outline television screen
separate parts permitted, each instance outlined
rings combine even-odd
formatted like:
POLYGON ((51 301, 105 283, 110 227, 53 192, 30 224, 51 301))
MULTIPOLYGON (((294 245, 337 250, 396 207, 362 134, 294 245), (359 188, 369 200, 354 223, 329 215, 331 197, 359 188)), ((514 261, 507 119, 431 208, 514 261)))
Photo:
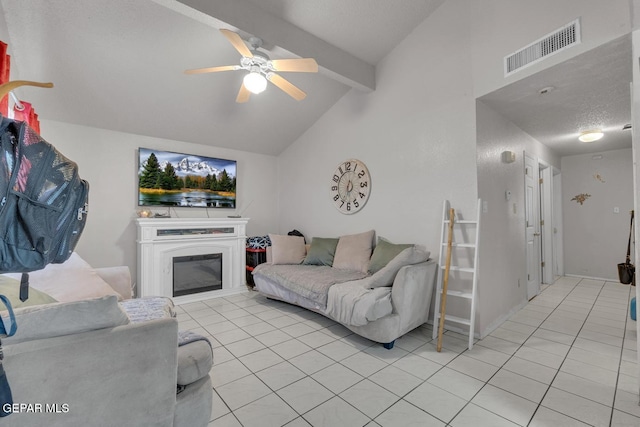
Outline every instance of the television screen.
POLYGON ((138 190, 138 206, 204 207, 217 208, 236 208, 236 161, 195 155, 143 148, 139 148, 138 190))

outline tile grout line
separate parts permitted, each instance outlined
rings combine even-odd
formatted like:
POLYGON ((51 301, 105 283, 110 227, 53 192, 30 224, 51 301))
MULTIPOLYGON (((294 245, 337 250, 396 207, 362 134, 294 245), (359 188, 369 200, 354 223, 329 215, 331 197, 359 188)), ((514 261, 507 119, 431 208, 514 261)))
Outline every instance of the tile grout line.
MULTIPOLYGON (((467 400, 466 404, 462 407, 446 425, 449 426, 450 424, 471 402, 486 386, 497 373, 514 357, 518 350, 522 348, 527 340, 532 337, 535 332, 541 327, 538 325, 518 347, 516 351, 510 355, 508 359, 502 364, 490 378, 485 381, 483 385, 471 398, 467 400)), ((555 307, 545 318, 540 324, 540 325, 552 315, 553 313, 571 293, 578 286, 579 282, 577 282, 555 307)), ((501 415, 489 410, 485 408, 481 408, 497 416, 510 422, 514 422, 508 419, 501 415)), ((457 356, 444 366, 446 366, 454 360, 459 356, 465 353, 469 352, 468 348, 463 351, 457 356)), ((538 402, 538 406, 534 412, 531 418, 527 424, 529 424, 531 420, 537 411, 537 410, 540 405, 538 402)), ((517 396, 513 393, 509 391, 496 386, 498 388, 504 391, 517 396)), ((549 288, 548 286, 545 290, 549 288)), ((519 343, 513 342, 515 344, 519 343)))
MULTIPOLYGON (((510 360, 514 357, 515 353, 525 344, 526 340, 522 342, 524 343, 519 344, 518 350, 517 350, 511 355, 509 357, 487 381, 478 380, 484 382, 483 386, 469 399, 466 399, 467 401, 459 411, 452 417, 450 421, 446 422, 441 419, 436 417, 432 414, 429 414, 440 420, 444 422, 446 426, 452 425, 450 424, 471 402, 489 382, 504 366, 510 360)), ((470 351, 466 348, 459 353, 452 359, 435 372, 425 380, 422 382, 424 383, 434 376, 444 368, 446 367, 455 360, 462 355, 470 351)), ((501 415, 483 408, 481 408, 497 416, 510 422, 513 421, 509 420, 501 415)), ((479 380, 478 379, 467 374, 459 371, 453 368, 448 368, 467 376, 479 380)), ((438 388, 444 392, 452 394, 448 391, 434 384, 430 384, 437 388, 438 388)), ((528 339, 533 335, 538 328, 538 327, 532 332, 531 332, 527 338, 528 339)), ((413 390, 423 384, 416 387, 402 397, 403 400, 407 395, 413 390)), ((545 317, 545 321, 555 310, 554 307, 554 310, 545 317)), ((408 403, 421 410, 423 410, 418 407, 407 401, 408 403)), ((483 362, 483 361, 472 357, 473 359, 478 361, 483 362)), ((577 286, 577 282, 572 289, 577 286)), ((510 391, 504 390, 505 391, 512 394, 510 391)), ((556 307, 557 308, 561 303, 561 301, 556 307)), ((513 342, 515 345, 519 343, 513 342)), ((461 398, 463 398, 459 396, 453 395, 461 398)), ((505 340, 511 342, 513 341, 505 340)), ((488 349, 493 350, 491 349, 487 347, 488 349)), ((456 339, 458 338, 452 337, 456 339)), ((564 302, 564 297, 563 300, 564 302)))
MULTIPOLYGON (((351 334, 344 336, 335 335, 331 334, 332 341, 316 347, 311 347, 311 349, 300 354, 300 355, 309 353, 314 350, 331 360, 331 367, 336 364, 357 374, 362 377, 354 384, 347 388, 347 389, 361 383, 366 379, 370 379, 370 377, 380 371, 389 367, 395 366, 394 363, 408 356, 413 355, 431 362, 440 364, 415 352, 425 345, 433 342, 433 339, 424 341, 416 337, 421 343, 418 347, 408 350, 401 347, 400 348, 407 353, 390 363, 386 359, 381 359, 375 355, 365 352, 366 348, 360 349, 353 347, 359 351, 338 361, 317 349, 329 345, 338 341, 342 341, 351 334), (343 364, 344 360, 356 354, 359 354, 364 353, 384 363, 384 366, 365 376, 343 364)), ((374 383, 386 391, 390 392, 393 397, 394 397, 393 402, 373 418, 363 413, 362 411, 340 396, 340 393, 336 393, 331 390, 329 390, 332 396, 327 400, 317 405, 305 412, 305 414, 332 399, 336 397, 340 398, 345 403, 360 413, 370 421, 375 422, 376 418, 395 405, 399 402, 403 401, 410 405, 415 407, 421 411, 433 416, 434 415, 408 401, 404 400, 406 396, 425 383, 431 378, 438 373, 441 372, 444 367, 448 367, 452 362, 460 357, 460 355, 464 354, 468 357, 473 357, 468 355, 468 349, 463 349, 459 354, 457 349, 448 349, 457 353, 454 357, 445 364, 440 366, 437 370, 424 380, 401 368, 402 371, 420 380, 420 383, 415 387, 405 393, 401 396, 387 389, 383 386, 374 381, 374 383)), ((486 387, 495 375, 510 361, 521 348, 525 347, 526 342, 538 331, 542 329, 547 330, 540 326, 562 307, 562 305, 576 290, 583 279, 582 279, 572 286, 570 285, 566 287, 570 289, 553 309, 533 330, 522 343, 518 345, 517 349, 510 355, 506 354, 509 356, 503 364, 498 368, 494 374, 490 376, 488 380, 484 381, 481 388, 469 399, 462 397, 463 399, 467 400, 462 409, 455 414, 448 425, 466 408, 477 395, 482 390, 486 387)), ((606 286, 606 280, 605 283, 600 286, 599 290, 588 311, 577 333, 576 333, 562 362, 559 366, 553 378, 549 384, 546 390, 531 417, 528 423, 529 425, 531 423, 537 412, 542 404, 542 402, 550 389, 554 380, 555 380, 561 368, 568 358, 568 354, 572 350, 580 332, 584 329, 589 318, 597 304, 606 286)), ((226 346, 243 340, 239 340, 225 344, 219 343, 222 348, 230 354, 234 358, 229 360, 238 360, 242 366, 248 369, 250 373, 247 375, 252 375, 258 378, 259 381, 264 384, 267 389, 286 404, 286 406, 292 409, 293 413, 298 416, 285 424, 294 423, 295 421, 301 419, 306 421, 306 418, 296 410, 291 407, 277 392, 258 377, 257 373, 258 373, 271 367, 269 366, 255 372, 249 368, 250 367, 227 349, 226 346)), ((253 316, 258 318, 261 322, 265 323, 274 328, 274 331, 280 331, 291 337, 284 342, 296 340, 301 336, 307 335, 318 331, 323 332, 324 329, 327 329, 337 324, 329 325, 322 325, 319 329, 297 336, 293 336, 282 330, 285 327, 279 327, 269 323, 270 320, 286 316, 297 313, 282 312, 282 315, 266 320, 262 319, 255 314, 250 312, 247 312, 246 316, 253 316)), ((627 328, 629 321, 625 315, 625 325, 620 352, 618 360, 618 367, 617 371, 616 384, 614 388, 614 401, 611 406, 610 422, 612 421, 615 408, 615 398, 619 381, 620 371, 620 363, 621 365, 625 346, 625 339, 629 336, 627 328)), ((244 327, 249 325, 241 326, 232 321, 235 319, 228 319, 224 314, 217 311, 215 307, 221 306, 219 305, 212 307, 205 304, 207 307, 200 310, 196 310, 195 313, 206 310, 212 310, 216 315, 220 315, 225 319, 220 321, 228 321, 235 325, 236 328, 245 332, 250 337, 255 339, 259 342, 264 345, 261 341, 256 338, 259 334, 255 334, 244 331, 244 327)), ((191 315, 191 312, 183 309, 179 314, 185 314, 189 317, 184 321, 193 321, 209 335, 213 336, 196 318, 191 315)), ((327 388, 325 387, 311 376, 316 373, 308 374, 304 372, 305 376, 290 384, 294 384, 299 381, 309 378, 313 380, 321 386, 327 388)), ((218 396, 225 406, 230 411, 226 415, 229 413, 233 414, 234 418, 242 425, 233 410, 232 412, 225 401, 218 394, 218 396)), ((245 307, 238 305, 233 301, 228 301, 225 299, 226 302, 233 305, 236 309, 245 309, 245 307)), ((286 362, 295 367, 289 360, 289 358, 284 358, 273 350, 272 351, 284 360, 276 364, 286 362)), ((500 415, 487 410, 488 411, 505 420, 512 421, 500 415)), ((517 320, 513 320, 513 322, 532 327, 533 326, 526 323, 517 322, 517 320)), ((255 352, 265 350, 263 349, 252 351, 241 357, 243 357, 247 355, 255 353, 255 352)), ((314 319, 305 319, 304 321, 300 319, 299 323, 305 323, 314 319)), ((271 306, 268 310, 276 310, 279 308, 271 306)), ((472 358, 475 360, 486 363, 481 359, 472 358)), ((629 300, 631 290, 627 295, 627 301, 629 300)), ((497 351, 490 347, 485 347, 490 350, 497 351)), ((451 338, 457 340, 458 338, 452 335, 451 338)), ((517 395, 506 390, 502 389, 503 390, 511 394, 517 395)), ((428 383, 433 386, 439 388, 437 385, 428 383)), ((461 374, 474 378, 462 372, 461 374)), ((444 389, 441 389, 444 392, 451 393, 444 389)), ((551 287, 549 286, 542 291, 545 291, 551 287)), ((225 312, 230 312, 234 310, 225 310, 225 312)), ((250 404, 251 402, 242 406, 241 408, 250 404)), ((210 421, 216 420, 222 417, 218 417, 210 421)), ((264 348, 270 349, 271 345, 264 348)), ((569 417, 567 414, 561 413, 565 416, 569 417)), ((584 301, 578 301, 580 303, 584 303, 584 301)), ((266 396, 261 396, 258 400, 266 396)), ((207 316, 197 316, 200 317, 209 317, 207 316)), ((262 334, 268 333, 267 331, 262 334)), ((604 332, 601 333, 608 335, 604 332)), ((495 386, 500 389, 501 387, 495 386)), ((215 389, 214 392, 218 393, 215 389)), ((546 307, 545 305, 540 307, 546 307)), ((244 315, 239 317, 245 317, 244 315)), ((598 340, 593 342, 599 342, 598 340)), ((323 371, 321 370, 317 371, 318 372, 323 371)), ((576 396, 580 397, 582 396, 576 395, 576 396)), ((519 343, 513 342, 515 344, 519 343)), ((572 417, 569 418, 576 419, 572 417)))
MULTIPOLYGON (((551 388, 561 369, 568 357, 568 355, 587 321, 599 297, 607 282, 605 281, 602 285, 583 322, 582 325, 576 334, 569 349, 562 362, 559 366, 555 374, 532 416, 528 424, 530 424, 541 406, 544 399, 551 388)), ((563 299, 562 301, 554 311, 565 301, 568 296, 575 291, 584 278, 582 278, 563 299)), ((588 399, 573 393, 567 392, 568 393, 593 402, 591 399, 588 399)), ((582 421, 563 413, 561 414, 565 416, 576 420, 580 422, 584 422, 582 421)), ((613 404, 612 402, 611 411, 611 417, 613 413, 613 404)), ((554 409, 548 408, 546 408, 552 410, 554 409)), ((616 382, 617 384, 617 377, 616 382)))
MULTIPOLYGON (((618 389, 618 385, 620 377, 620 370, 622 362, 622 357, 624 353, 624 346, 625 340, 627 333, 627 326, 629 322, 629 317, 630 317, 627 313, 625 316, 625 324, 622 342, 622 345, 620 351, 620 355, 618 361, 618 368, 617 372, 613 398, 609 423, 611 426, 613 422, 613 417, 616 409, 615 405, 618 389)), ((629 309, 629 304, 631 300, 631 294, 632 286, 629 286, 629 290, 627 296, 627 309, 629 309)), ((621 411, 626 413, 626 411, 621 411)))
MULTIPOLYGON (((336 397, 337 397, 360 413, 364 415, 369 421, 370 422, 374 420, 368 416, 345 400, 338 395, 340 394, 333 392, 334 391, 328 389, 314 378, 311 376, 314 374, 321 371, 322 369, 311 374, 307 374, 306 372, 302 372, 306 375, 304 377, 297 380, 283 387, 284 388, 296 383, 297 383, 307 378, 315 382, 320 386, 326 389, 331 393, 333 394, 333 396, 326 400, 319 403, 313 407, 302 413, 299 412, 294 408, 280 396, 277 392, 277 391, 272 388, 267 384, 259 377, 258 378, 257 372, 252 371, 251 368, 244 363, 236 356, 232 353, 230 352, 234 357, 237 360, 245 367, 250 371, 250 374, 249 374, 237 379, 245 378, 251 375, 255 376, 255 377, 263 383, 267 388, 287 405, 297 416, 294 420, 289 421, 284 425, 288 424, 296 419, 300 417, 304 419, 304 420, 308 422, 304 416, 304 415, 320 406, 330 400, 336 397)), ((309 350, 296 356, 295 357, 312 352, 313 351, 319 351, 316 349, 323 346, 319 346, 314 348, 313 347, 309 350)), ((266 396, 263 396, 259 398, 245 404, 238 408, 235 409, 238 410, 256 401, 265 397, 266 396)), ((334 360, 320 352, 318 353, 322 354, 332 360, 333 364, 329 366, 331 366, 336 363, 342 365, 340 366, 344 366, 338 361, 334 360)), ((288 359, 284 359, 283 362, 286 362, 295 367, 293 368, 299 369, 294 365, 290 363, 288 359)), ((294 337, 290 336, 290 339, 284 342, 292 341, 290 340, 296 339, 296 341, 298 337, 294 337)), ((346 337, 345 335, 345 337, 334 339, 332 342, 338 341, 346 337)), ((320 331, 321 330, 316 330, 302 335, 308 335, 308 334, 320 331)), ((364 376, 361 380, 356 383, 357 384, 365 380, 364 376)), ((402 398, 398 398, 393 404, 397 403, 402 398)), ((257 339, 255 335, 250 335, 252 338, 257 339)), ((221 345, 226 348, 224 349, 228 351, 229 351, 224 344, 221 345)), ((265 322, 270 323, 267 321, 272 319, 267 319, 269 320, 263 320, 263 322, 265 322)), ((253 352, 247 353, 247 355, 255 353, 255 351, 253 352)), ((235 415, 235 410, 231 411, 237 419, 235 415)), ((276 330, 281 330, 281 328, 276 327, 276 330)), ((238 421, 242 426, 242 424, 239 419, 238 421)), ((226 405, 226 402, 221 398, 225 404, 226 405)), ((238 328, 242 329, 242 327, 238 326, 238 328)), ((323 327, 320 329, 324 329, 327 327, 323 327)), ((350 369, 349 368, 345 366, 346 369, 350 369)), ((287 314, 283 315, 283 316, 287 316, 287 314)), ((309 320, 314 320, 312 319, 306 319, 309 320)), ((330 344, 331 343, 327 343, 326 345, 330 344)), ((279 355, 278 353, 278 356, 283 357, 279 355)), ((356 371, 356 374, 361 375, 357 373, 356 371)), ((301 322, 299 323, 303 323, 305 322, 301 322)), ((228 405, 227 406, 230 409, 228 405)), ((351 335, 354 333, 350 334, 351 335)), ((260 335, 262 334, 257 334, 260 335)), ((270 347, 265 347, 268 348, 270 347)), ((264 368, 267 369, 269 368, 264 368)))
MULTIPOLYGON (((467 403, 456 415, 456 416, 466 408, 471 402, 489 383, 495 376, 515 355, 535 333, 540 327, 555 311, 575 289, 580 282, 579 280, 554 308, 544 319, 528 336, 519 346, 517 350, 513 353, 485 383, 467 403)), ((553 381, 553 378, 547 388, 547 390, 538 403, 536 408, 532 414, 531 417, 527 423, 528 426, 531 422, 541 404, 541 403, 545 396, 553 381)), ((515 424, 515 422, 506 418, 501 415, 484 408, 482 408, 506 420, 515 424)), ((505 390, 499 387, 494 386, 504 391, 519 397, 521 397, 507 390, 505 390)), ((542 291, 544 292, 552 286, 548 286, 542 291)), ((530 303, 528 301, 527 305, 530 303)), ((461 354, 465 353, 466 351, 462 353, 461 354)), ((522 399, 529 400, 524 398, 522 399)), ((456 418, 454 417, 452 420, 456 418)))

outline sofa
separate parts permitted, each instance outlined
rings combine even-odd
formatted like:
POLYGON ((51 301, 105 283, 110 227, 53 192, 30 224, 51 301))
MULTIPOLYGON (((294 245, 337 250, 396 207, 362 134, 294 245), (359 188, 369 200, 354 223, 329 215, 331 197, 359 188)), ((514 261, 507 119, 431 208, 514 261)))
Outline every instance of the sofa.
POLYGON ((256 290, 270 298, 288 302, 315 311, 338 322, 357 334, 384 345, 387 349, 393 348, 395 340, 415 328, 427 322, 437 273, 437 264, 429 258, 430 252, 414 244, 394 244, 380 236, 374 246, 375 232, 371 230, 366 232, 334 238, 313 238, 310 245, 305 244, 304 237, 294 236, 269 235, 271 245, 267 252, 267 262, 256 266, 252 272, 256 290))
POLYGON ((74 253, 68 261, 30 274, 30 295, 24 307, 12 293, 16 290, 15 275, 0 275, 0 293, 8 295, 17 307, 14 311, 18 327, 14 336, 2 338, 3 364, 12 392, 14 405, 4 408, 9 415, 0 419, 0 426, 178 426, 186 427, 206 426, 211 418, 212 386, 209 374, 213 360, 211 348, 206 340, 180 334, 171 299, 165 298, 132 299, 131 277, 127 267, 92 268, 74 253), (179 335, 184 345, 179 346, 179 335))

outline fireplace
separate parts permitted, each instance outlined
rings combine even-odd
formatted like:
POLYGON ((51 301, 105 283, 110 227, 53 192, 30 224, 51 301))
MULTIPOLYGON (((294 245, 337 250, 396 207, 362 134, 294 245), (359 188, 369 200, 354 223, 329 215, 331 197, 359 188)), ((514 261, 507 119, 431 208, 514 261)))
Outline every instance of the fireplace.
POLYGON ((182 296, 202 292, 212 291, 222 289, 222 269, 223 265, 222 260, 222 253, 216 253, 214 254, 208 254, 185 256, 173 257, 173 297, 182 296))
POLYGON ((161 296, 172 297, 176 304, 188 303, 214 297, 223 296, 246 291, 245 272, 246 261, 245 248, 247 218, 138 218, 136 221, 138 230, 138 281, 137 296, 161 296))

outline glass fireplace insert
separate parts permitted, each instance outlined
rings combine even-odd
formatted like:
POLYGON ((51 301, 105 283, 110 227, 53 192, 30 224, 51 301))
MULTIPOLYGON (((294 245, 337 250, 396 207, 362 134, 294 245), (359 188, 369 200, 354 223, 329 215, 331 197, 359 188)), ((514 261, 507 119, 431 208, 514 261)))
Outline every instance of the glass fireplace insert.
POLYGON ((222 253, 208 254, 173 257, 173 296, 175 297, 192 294, 222 289, 222 253))

